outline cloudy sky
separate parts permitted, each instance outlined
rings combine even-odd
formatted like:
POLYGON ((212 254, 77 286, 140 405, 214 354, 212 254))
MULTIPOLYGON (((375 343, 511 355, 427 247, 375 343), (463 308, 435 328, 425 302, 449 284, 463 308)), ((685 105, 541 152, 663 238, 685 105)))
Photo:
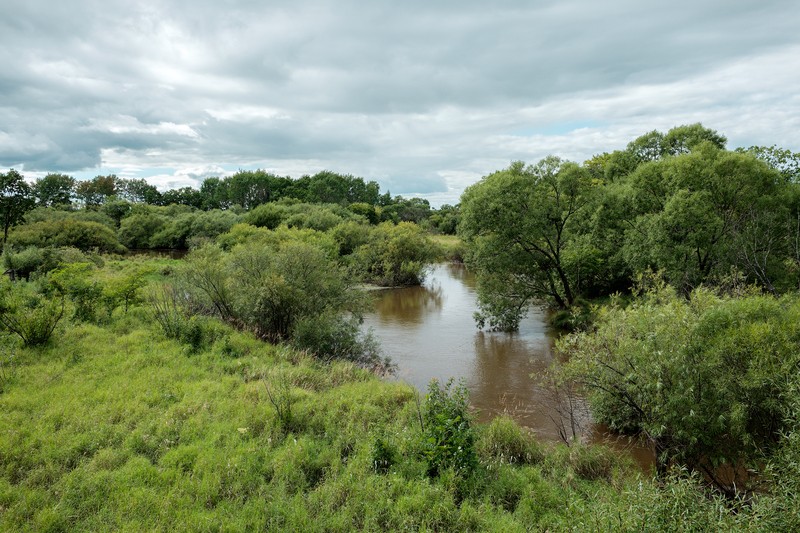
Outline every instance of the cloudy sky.
POLYGON ((423 195, 435 204, 456 202, 463 188, 514 160, 533 162, 550 153, 576 161, 619 148, 646 131, 698 121, 727 135, 730 147, 774 144, 800 152, 800 7, 795 0, 675 0, 668 2, 633 0, 483 1, 266 1, 204 0, 115 2, 110 0, 0 0, 0 169, 18 168, 30 179, 54 170, 82 178, 111 173, 126 177, 143 177, 162 189, 199 184, 205 177, 258 168, 296 177, 326 169, 373 179, 394 194, 423 195))

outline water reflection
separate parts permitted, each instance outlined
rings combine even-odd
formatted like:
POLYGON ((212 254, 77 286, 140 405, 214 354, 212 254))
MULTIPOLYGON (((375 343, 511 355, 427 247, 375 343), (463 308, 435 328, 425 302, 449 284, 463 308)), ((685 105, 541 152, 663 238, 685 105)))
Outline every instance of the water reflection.
POLYGON ((443 301, 441 287, 411 287, 380 291, 380 297, 376 299, 375 312, 381 323, 388 326, 394 323, 411 324, 420 324, 430 315, 441 310, 443 301))
POLYGON ((461 264, 444 264, 435 266, 423 287, 381 291, 376 293, 375 313, 367 317, 365 325, 372 328, 384 350, 398 366, 398 377, 425 391, 430 380, 434 378, 444 381, 450 378, 463 379, 469 389, 471 402, 478 411, 480 419, 487 420, 501 413, 507 413, 546 438, 559 438, 548 404, 548 392, 530 376, 540 376, 553 360, 553 341, 541 312, 535 311, 521 324, 519 332, 512 334, 477 331, 472 315, 476 309, 475 280, 461 264))
POLYGON ((443 382, 450 378, 463 379, 469 389, 471 404, 477 409, 479 420, 486 421, 503 412, 547 440, 561 440, 561 431, 571 438, 573 430, 592 442, 602 442, 630 453, 645 470, 652 465, 652 452, 626 438, 608 435, 603 427, 591 424, 585 399, 573 386, 556 390, 545 384, 545 372, 554 360, 553 337, 546 324, 546 318, 541 311, 533 310, 516 333, 481 332, 476 328, 472 316, 477 307, 474 277, 460 264, 443 264, 435 266, 423 287, 386 290, 375 292, 375 312, 365 318, 365 327, 371 328, 385 351, 398 366, 397 379, 405 380, 424 392, 430 380, 436 378, 443 382))

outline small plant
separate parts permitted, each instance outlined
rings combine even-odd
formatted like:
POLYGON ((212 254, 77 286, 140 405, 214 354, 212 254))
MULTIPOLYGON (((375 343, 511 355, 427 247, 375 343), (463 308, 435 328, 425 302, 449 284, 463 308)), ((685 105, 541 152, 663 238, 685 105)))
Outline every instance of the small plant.
POLYGON ((162 285, 161 287, 150 292, 148 298, 153 319, 159 324, 166 337, 174 339, 180 339, 187 317, 185 300, 174 286, 170 285, 162 285))
POLYGON ((294 400, 291 393, 291 385, 285 377, 282 376, 272 380, 272 387, 264 378, 263 383, 267 393, 268 398, 276 413, 278 422, 281 430, 287 433, 293 429, 294 425, 294 417, 292 411, 294 400))
POLYGON ((374 472, 381 474, 386 474, 394 463, 396 450, 386 438, 382 436, 376 436, 374 439, 371 450, 371 462, 374 472))
POLYGON ((437 476, 449 467, 459 476, 467 477, 474 472, 477 462, 474 443, 475 439, 468 411, 468 393, 462 382, 454 387, 452 378, 442 387, 437 380, 431 380, 422 415, 424 424, 423 435, 424 454, 428 464, 428 475, 432 477, 437 476))

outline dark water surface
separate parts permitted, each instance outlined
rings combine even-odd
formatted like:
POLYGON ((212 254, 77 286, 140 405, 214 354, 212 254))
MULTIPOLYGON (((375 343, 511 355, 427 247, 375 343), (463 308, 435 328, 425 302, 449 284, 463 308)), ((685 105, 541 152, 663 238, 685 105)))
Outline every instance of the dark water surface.
MULTIPOLYGON (((477 410, 479 419, 485 421, 506 412, 519 423, 533 430, 541 439, 559 440, 557 420, 562 420, 556 409, 553 393, 537 382, 554 359, 554 334, 547 325, 543 312, 534 309, 520 325, 519 331, 514 333, 484 332, 477 329, 472 315, 477 309, 474 277, 460 264, 439 264, 433 268, 422 287, 390 289, 375 292, 375 312, 365 317, 365 328, 371 328, 385 352, 398 367, 396 379, 407 381, 424 393, 430 380, 435 378, 445 383, 449 378, 463 379, 470 393, 470 401, 477 410)), ((576 397, 584 438, 593 441, 604 441, 626 449, 632 445, 626 440, 609 439, 600 427, 590 424, 585 414, 585 403, 582 397, 576 397)), ((631 451, 640 463, 647 463, 647 450, 638 448, 631 451)))

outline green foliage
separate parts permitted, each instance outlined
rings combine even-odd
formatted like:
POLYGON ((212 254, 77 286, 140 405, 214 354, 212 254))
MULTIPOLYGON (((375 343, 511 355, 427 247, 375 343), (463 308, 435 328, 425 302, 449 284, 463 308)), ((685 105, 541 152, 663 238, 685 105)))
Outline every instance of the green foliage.
POLYGON ((338 252, 340 256, 348 256, 354 253, 357 248, 368 243, 370 238, 371 231, 370 226, 354 221, 341 222, 329 232, 338 246, 338 252))
POLYGON ((149 248, 154 236, 167 224, 167 219, 164 217, 152 212, 150 213, 137 213, 122 219, 118 233, 119 240, 122 244, 130 249, 138 249, 149 248))
POLYGON ((657 452, 662 473, 671 462, 702 472, 727 494, 748 488, 747 468, 757 468, 761 461, 775 452, 783 429, 788 390, 792 390, 797 379, 795 369, 800 362, 797 347, 800 342, 800 303, 796 298, 779 300, 764 296, 749 296, 736 299, 719 297, 702 290, 695 291, 687 302, 663 287, 626 309, 614 307, 601 311, 596 332, 572 335, 559 342, 559 349, 568 356, 567 375, 589 386, 593 415, 618 431, 641 434, 651 441, 657 452), (721 472, 716 468, 726 463, 730 468, 721 472))
POLYGON ((270 203, 260 205, 252 209, 243 217, 243 222, 258 227, 273 230, 283 223, 288 216, 289 210, 289 206, 282 204, 270 203))
POLYGON ((397 450, 385 436, 375 436, 373 440, 371 451, 371 460, 372 468, 376 473, 383 474, 387 474, 396 460, 397 450))
POLYGON ((117 195, 119 180, 116 175, 101 176, 99 175, 90 180, 79 181, 75 188, 75 195, 85 207, 94 207, 102 205, 108 198, 117 195))
POLYGON ((426 270, 435 257, 436 249, 429 237, 418 225, 408 222, 402 222, 396 225, 386 222, 374 228, 367 243, 359 247, 355 253, 355 261, 368 281, 385 286, 420 285, 424 279, 426 270))
POLYGON ((597 187, 585 169, 550 156, 536 165, 526 167, 519 161, 508 169, 491 175, 467 189, 462 197, 460 235, 468 247, 467 264, 476 271, 479 282, 478 290, 482 322, 488 322, 494 329, 514 329, 532 301, 544 301, 562 308, 570 306, 583 289, 582 283, 599 274, 591 268, 595 249, 580 238, 597 187))
POLYGON ((800 198, 792 177, 791 154, 778 150, 726 151, 726 137, 697 123, 671 129, 665 134, 654 130, 630 142, 625 150, 597 155, 580 166, 550 157, 529 168, 518 162, 483 179, 465 191, 460 208, 459 234, 467 247, 466 262, 477 274, 480 311, 477 317, 479 325, 502 330, 514 330, 532 302, 566 310, 582 298, 595 298, 629 290, 636 275, 648 270, 663 271, 669 282, 685 295, 702 284, 719 284, 736 272, 774 294, 798 287, 800 198))
POLYGON ((543 452, 531 434, 526 432, 507 416, 499 416, 494 419, 478 433, 478 438, 476 444, 476 451, 479 457, 485 462, 492 462, 521 465, 539 463, 543 458, 543 452))
POLYGON ((470 477, 478 465, 475 449, 475 438, 468 409, 468 392, 463 384, 454 386, 452 379, 442 387, 437 380, 432 380, 429 386, 422 413, 423 427, 423 450, 427 463, 428 476, 438 476, 448 469, 452 469, 458 477, 470 477))
POLYGON ((46 247, 73 247, 84 251, 96 249, 107 252, 125 252, 125 247, 120 244, 113 230, 100 223, 67 218, 67 219, 36 222, 17 227, 9 236, 8 242, 14 246, 23 247, 29 246, 46 247))
POLYGON ((338 359, 351 361, 380 374, 389 372, 392 367, 388 360, 382 357, 379 342, 369 333, 361 333, 360 322, 356 317, 345 317, 333 311, 319 315, 299 319, 291 332, 292 345, 301 350, 305 350, 322 360, 331 360, 338 359))
POLYGON ((161 248, 188 249, 193 242, 201 244, 229 231, 239 221, 239 216, 229 211, 213 210, 206 212, 194 212, 183 213, 166 222, 160 230, 154 233, 150 239, 150 247, 161 248))
POLYGON ((12 246, 6 246, 3 250, 2 258, 4 268, 11 273, 14 278, 22 278, 29 281, 31 275, 41 267, 45 260, 45 251, 35 246, 30 246, 18 252, 16 252, 12 246))
POLYGON ((5 173, 0 173, 0 221, 3 227, 3 245, 7 241, 10 228, 18 223, 23 219, 24 215, 34 207, 35 201, 30 187, 19 172, 12 169, 5 173))
POLYGON ((49 283, 61 297, 68 297, 74 306, 74 318, 81 321, 93 322, 97 320, 103 297, 103 286, 96 278, 93 271, 94 265, 87 263, 75 263, 66 265, 51 273, 48 278, 49 283))
POLYGON ((56 173, 51 173, 35 181, 32 190, 38 206, 49 207, 71 205, 76 180, 70 176, 56 173))
POLYGON ((217 316, 238 327, 252 331, 260 338, 275 342, 291 338, 299 332, 299 342, 324 358, 345 357, 364 362, 375 361, 377 356, 372 342, 358 339, 356 324, 338 318, 340 313, 359 311, 363 301, 351 288, 345 272, 324 250, 303 242, 287 240, 276 249, 251 246, 236 246, 229 254, 212 245, 193 251, 187 258, 183 272, 186 288, 192 299, 194 308, 217 316), (315 331, 312 325, 316 319, 324 327, 315 331))
POLYGON ((36 291, 31 284, 19 282, 12 284, 4 281, 0 287, 0 323, 8 331, 18 336, 26 347, 44 345, 48 343, 59 322, 65 313, 64 298, 49 298, 36 291))

